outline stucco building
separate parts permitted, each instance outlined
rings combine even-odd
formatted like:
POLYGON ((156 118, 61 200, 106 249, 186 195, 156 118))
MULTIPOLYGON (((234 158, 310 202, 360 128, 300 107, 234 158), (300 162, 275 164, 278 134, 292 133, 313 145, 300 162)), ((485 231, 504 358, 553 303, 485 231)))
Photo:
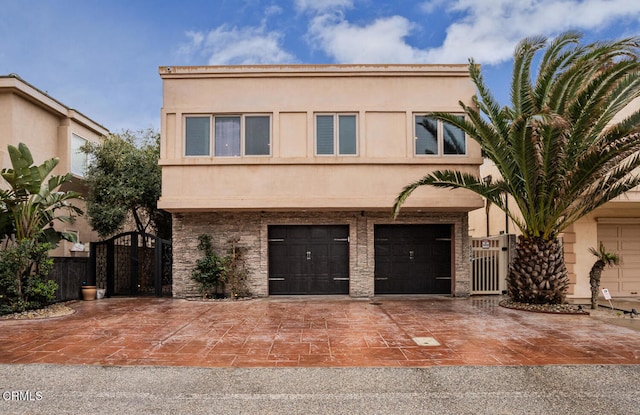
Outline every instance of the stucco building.
MULTIPOLYGON (((72 182, 64 185, 63 190, 73 190, 84 194, 86 190, 82 180, 87 156, 78 150, 87 141, 96 142, 109 133, 107 129, 78 111, 66 106, 47 94, 25 81, 15 74, 0 76, 0 168, 11 168, 11 162, 7 150, 8 145, 16 146, 22 142, 28 146, 33 156, 35 164, 40 164, 45 160, 56 156, 61 160, 52 174, 61 175, 71 172, 74 178, 72 182)), ((91 229, 84 217, 78 217, 73 224, 56 224, 56 229, 75 233, 80 241, 87 242, 98 240, 98 236, 91 229)), ((63 240, 51 253, 52 256, 67 256, 76 255, 71 250, 73 244, 63 240)), ((75 201, 76 205, 84 210, 84 201, 75 201)))
POLYGON ((459 100, 471 105, 475 90, 465 65, 286 65, 278 66, 162 67, 158 70, 164 84, 161 129, 162 196, 158 206, 173 214, 173 294, 179 298, 198 294, 190 275, 200 254, 197 248, 199 234, 210 234, 217 252, 223 252, 232 238, 249 250, 246 259, 251 292, 258 296, 285 294, 348 294, 356 298, 388 293, 442 293, 462 296, 470 293, 468 212, 482 206, 482 199, 470 192, 423 188, 411 195, 397 221, 391 218, 391 208, 402 187, 436 169, 454 169, 477 175, 482 161, 479 145, 452 126, 423 118, 427 111, 459 112, 459 100))

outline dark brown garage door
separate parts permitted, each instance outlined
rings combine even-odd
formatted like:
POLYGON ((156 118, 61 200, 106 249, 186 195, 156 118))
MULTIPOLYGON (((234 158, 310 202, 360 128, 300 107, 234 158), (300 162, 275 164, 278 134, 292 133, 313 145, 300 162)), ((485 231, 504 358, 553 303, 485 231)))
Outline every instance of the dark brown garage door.
POLYGON ((375 237, 375 294, 451 294, 452 276, 451 264, 451 225, 378 225, 374 227, 375 237))
POLYGON ((330 294, 348 294, 349 288, 349 227, 340 225, 333 226, 304 226, 300 225, 284 226, 277 225, 268 227, 269 249, 269 295, 330 294))

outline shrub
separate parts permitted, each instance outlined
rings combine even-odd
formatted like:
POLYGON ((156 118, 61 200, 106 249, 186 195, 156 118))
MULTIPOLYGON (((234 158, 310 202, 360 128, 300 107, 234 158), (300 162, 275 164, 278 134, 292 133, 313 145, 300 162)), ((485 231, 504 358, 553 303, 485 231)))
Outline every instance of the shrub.
POLYGON ((25 239, 8 246, 0 252, 0 314, 5 314, 39 308, 52 303, 55 299, 55 292, 58 287, 56 283, 47 279, 53 267, 53 260, 47 256, 51 245, 30 239, 25 239))
POLYGON ((196 265, 190 277, 199 284, 198 289, 203 298, 209 298, 229 296, 233 298, 242 297, 250 295, 246 285, 247 274, 244 265, 244 253, 247 249, 238 245, 238 239, 233 239, 229 241, 230 245, 227 256, 220 256, 215 253, 212 248, 211 239, 209 235, 202 234, 198 238, 198 250, 203 251, 205 256, 196 261, 196 265))

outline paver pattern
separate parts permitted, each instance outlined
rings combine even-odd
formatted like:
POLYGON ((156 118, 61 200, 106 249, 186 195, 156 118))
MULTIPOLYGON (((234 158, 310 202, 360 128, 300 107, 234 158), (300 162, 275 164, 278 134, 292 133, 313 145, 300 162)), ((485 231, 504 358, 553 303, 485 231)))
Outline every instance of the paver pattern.
POLYGON ((138 366, 249 367, 421 367, 450 365, 640 364, 640 332, 582 315, 553 315, 506 309, 498 306, 498 297, 475 297, 464 299, 437 297, 408 298, 384 297, 368 300, 330 297, 286 298, 271 297, 267 299, 215 302, 149 298, 116 298, 72 303, 75 314, 44 320, 0 320, 0 363, 40 363, 138 366), (413 338, 435 338, 439 346, 419 346, 413 338))

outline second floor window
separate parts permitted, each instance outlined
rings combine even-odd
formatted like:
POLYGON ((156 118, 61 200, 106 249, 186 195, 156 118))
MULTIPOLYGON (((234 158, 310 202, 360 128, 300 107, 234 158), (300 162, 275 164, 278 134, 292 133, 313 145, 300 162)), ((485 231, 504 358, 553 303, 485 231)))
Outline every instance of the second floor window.
POLYGON ((186 116, 185 121, 185 156, 211 156, 211 139, 213 139, 214 155, 219 157, 258 156, 270 155, 270 140, 271 134, 270 117, 266 115, 223 115, 218 116, 186 116))
POLYGON ((416 115, 415 118, 415 155, 462 155, 466 154, 466 142, 465 133, 460 129, 450 124, 437 120, 434 118, 416 115))
POLYGON ((353 114, 320 114, 316 116, 316 155, 357 155, 357 117, 353 114))
POLYGON ((71 155, 70 172, 77 176, 84 177, 85 171, 87 167, 88 159, 88 155, 80 150, 81 147, 87 143, 87 140, 75 134, 72 134, 71 143, 71 155))

